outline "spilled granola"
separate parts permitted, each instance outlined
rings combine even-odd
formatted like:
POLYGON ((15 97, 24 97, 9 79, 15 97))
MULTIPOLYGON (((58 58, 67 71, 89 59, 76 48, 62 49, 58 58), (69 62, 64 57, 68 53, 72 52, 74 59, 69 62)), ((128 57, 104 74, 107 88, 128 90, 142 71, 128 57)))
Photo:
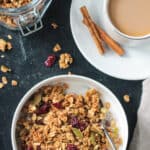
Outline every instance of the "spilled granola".
POLYGON ((1 65, 0 68, 1 72, 5 73, 10 72, 11 72, 11 69, 4 65, 1 65))
POLYGON ((61 47, 59 43, 57 43, 53 48, 54 53, 55 52, 57 52, 61 51, 61 47))
POLYGON ((131 102, 130 101, 130 96, 126 94, 126 95, 123 96, 123 100, 127 103, 131 102))
POLYGON ((59 67, 60 69, 64 69, 69 68, 69 66, 73 63, 73 59, 72 56, 68 53, 64 53, 60 55, 59 63, 59 67))
POLYGON ((16 86, 18 85, 18 81, 14 80, 12 80, 11 83, 11 85, 15 87, 16 86))
POLYGON ((4 86, 4 85, 1 81, 0 83, 0 88, 1 90, 4 86))
POLYGON ((58 27, 58 25, 54 22, 52 23, 51 24, 51 25, 53 29, 57 29, 58 27))
POLYGON ((2 77, 2 82, 4 85, 8 84, 8 82, 7 77, 3 76, 2 77))
MULTIPOLYGON (((64 84, 58 84, 56 85, 51 85, 43 87, 31 97, 22 110, 21 115, 17 123, 16 137, 18 142, 17 143, 20 150, 82 150, 104 150, 109 149, 109 144, 101 127, 100 126, 102 119, 104 119, 107 111, 108 112, 111 104, 105 102, 104 106, 101 106, 100 101, 101 94, 95 89, 89 89, 84 96, 82 95, 67 93, 66 92, 68 85, 64 84)), ((106 127, 108 132, 112 138, 117 148, 118 149, 123 142, 119 136, 119 131, 117 127, 116 123, 113 119, 108 121, 106 127)))
POLYGON ((5 52, 7 50, 11 50, 12 48, 12 44, 11 43, 4 40, 5 39, 0 39, 0 51, 5 52))

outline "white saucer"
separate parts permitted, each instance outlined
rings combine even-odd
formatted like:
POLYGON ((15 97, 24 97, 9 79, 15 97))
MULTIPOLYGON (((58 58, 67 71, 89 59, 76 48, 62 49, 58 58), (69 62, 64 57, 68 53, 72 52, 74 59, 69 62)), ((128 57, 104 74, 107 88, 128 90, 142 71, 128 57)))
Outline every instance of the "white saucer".
POLYGON ((80 12, 80 7, 84 5, 86 5, 94 21, 102 27, 104 28, 103 23, 103 4, 104 0, 73 0, 72 2, 70 14, 71 27, 74 39, 79 49, 85 58, 95 67, 99 70, 111 76, 122 79, 131 80, 139 80, 144 79, 150 77, 150 44, 148 45, 142 45, 139 47, 134 48, 124 47, 126 54, 122 57, 119 56, 111 50, 107 48, 107 51, 102 57, 99 53, 87 28, 83 25, 82 20, 82 16, 80 12))

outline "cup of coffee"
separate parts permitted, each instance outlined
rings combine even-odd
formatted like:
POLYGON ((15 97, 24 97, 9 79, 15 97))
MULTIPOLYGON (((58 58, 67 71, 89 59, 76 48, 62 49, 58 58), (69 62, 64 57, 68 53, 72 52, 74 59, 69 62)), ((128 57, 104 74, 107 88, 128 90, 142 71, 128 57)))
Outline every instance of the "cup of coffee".
POLYGON ((150 0, 105 0, 104 3, 104 26, 107 33, 115 40, 119 43, 123 45, 132 46, 138 46, 142 44, 145 44, 150 42, 150 0))

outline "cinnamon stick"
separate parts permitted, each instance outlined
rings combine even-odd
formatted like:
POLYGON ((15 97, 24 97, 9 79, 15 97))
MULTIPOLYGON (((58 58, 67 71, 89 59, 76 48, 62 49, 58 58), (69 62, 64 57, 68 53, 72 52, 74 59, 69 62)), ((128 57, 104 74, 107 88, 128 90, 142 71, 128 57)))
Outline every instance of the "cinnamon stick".
POLYGON ((93 39, 100 53, 103 54, 104 52, 105 51, 103 46, 102 41, 99 35, 95 25, 90 16, 86 7, 84 6, 80 8, 81 12, 83 16, 83 19, 85 23, 85 26, 86 24, 88 28, 90 33, 91 33, 93 39))
POLYGON ((115 51, 115 52, 121 56, 125 53, 123 48, 121 48, 121 46, 114 41, 101 27, 95 24, 95 26, 101 37, 111 49, 115 51))
POLYGON ((113 50, 119 55, 121 56, 125 53, 123 48, 121 48, 121 46, 110 37, 102 28, 92 21, 92 19, 89 14, 87 9, 84 5, 83 7, 80 8, 82 9, 80 9, 82 13, 84 20, 83 18, 83 23, 87 26, 96 44, 101 53, 104 53, 104 48, 102 44, 103 41, 113 50))

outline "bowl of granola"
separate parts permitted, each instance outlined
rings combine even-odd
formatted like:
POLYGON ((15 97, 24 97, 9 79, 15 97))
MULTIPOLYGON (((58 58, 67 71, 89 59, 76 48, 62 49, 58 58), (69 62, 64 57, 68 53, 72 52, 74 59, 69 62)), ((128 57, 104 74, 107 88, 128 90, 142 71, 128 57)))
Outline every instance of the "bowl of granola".
POLYGON ((93 80, 86 77, 75 75, 62 75, 50 78, 49 78, 39 83, 29 90, 21 100, 18 105, 14 114, 11 131, 11 137, 13 150, 84 150, 109 150, 110 146, 109 142, 101 126, 101 122, 105 120, 105 127, 115 145, 118 150, 126 150, 127 146, 128 138, 128 125, 125 113, 121 105, 118 100, 111 91, 101 84, 93 80))

